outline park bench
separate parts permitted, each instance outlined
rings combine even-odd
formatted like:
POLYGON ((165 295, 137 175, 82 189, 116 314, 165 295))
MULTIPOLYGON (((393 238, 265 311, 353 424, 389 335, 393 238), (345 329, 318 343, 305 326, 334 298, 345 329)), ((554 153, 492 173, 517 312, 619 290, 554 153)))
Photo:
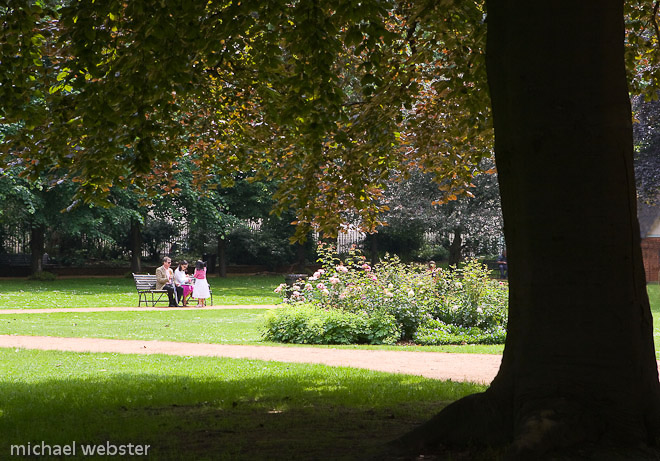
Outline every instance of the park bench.
POLYGON ((494 260, 484 260, 483 263, 485 265, 491 270, 499 270, 499 267, 498 260, 492 259, 494 260))
POLYGON ((156 275, 148 274, 137 274, 133 273, 133 276, 139 297, 139 302, 138 307, 140 307, 143 301, 147 307, 150 303, 153 308, 158 302, 165 302, 169 303, 169 300, 167 296, 167 290, 162 289, 160 290, 156 290, 156 275))
MULTIPOLYGON (((139 297, 139 302, 138 307, 140 307, 143 301, 147 307, 150 303, 153 308, 158 302, 167 302, 169 305, 169 299, 167 295, 167 290, 162 289, 160 290, 156 290, 156 275, 148 274, 137 274, 133 273, 134 280, 139 297)), ((209 287, 210 294, 209 305, 213 305, 212 291, 209 287)))
POLYGON ((4 266, 31 266, 31 255, 27 254, 10 254, 4 253, 0 255, 0 264, 4 266))

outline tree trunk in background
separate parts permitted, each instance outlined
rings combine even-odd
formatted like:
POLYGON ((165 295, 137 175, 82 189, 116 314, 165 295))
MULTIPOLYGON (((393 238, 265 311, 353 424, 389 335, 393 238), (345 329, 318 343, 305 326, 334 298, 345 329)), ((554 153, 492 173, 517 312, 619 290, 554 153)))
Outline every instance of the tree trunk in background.
POLYGON ((460 228, 456 228, 454 231, 454 238, 450 246, 449 251, 449 266, 457 266, 461 262, 462 258, 462 234, 460 228))
POLYGON ((137 273, 141 272, 141 259, 142 247, 141 228, 140 223, 136 220, 131 220, 130 227, 130 239, 131 261, 131 270, 133 273, 137 273))
POLYGON ((371 265, 374 266, 380 262, 378 244, 378 234, 372 234, 371 236, 370 243, 370 247, 371 265))
POLYGON ((43 259, 45 239, 45 226, 41 224, 31 227, 30 250, 31 252, 31 273, 34 275, 43 272, 43 259))
POLYGON ((219 235, 217 241, 218 263, 219 269, 218 269, 220 277, 226 277, 227 275, 226 247, 226 239, 219 235))
POLYGON ((509 266, 510 300, 509 330, 500 371, 488 391, 455 402, 422 427, 402 439, 401 443, 418 452, 442 444, 499 444, 512 442, 509 453, 513 459, 537 459, 551 453, 574 454, 579 449, 591 459, 610 459, 615 447, 625 446, 627 459, 641 459, 645 454, 640 447, 654 444, 660 430, 660 392, 653 340, 652 322, 641 256, 634 181, 631 118, 623 56, 623 2, 611 0, 536 2, 492 0, 487 2, 488 18, 487 66, 494 118, 496 155, 509 266))
POLYGON ((296 267, 295 271, 300 273, 304 273, 306 269, 306 250, 304 244, 297 243, 295 244, 296 258, 296 267))

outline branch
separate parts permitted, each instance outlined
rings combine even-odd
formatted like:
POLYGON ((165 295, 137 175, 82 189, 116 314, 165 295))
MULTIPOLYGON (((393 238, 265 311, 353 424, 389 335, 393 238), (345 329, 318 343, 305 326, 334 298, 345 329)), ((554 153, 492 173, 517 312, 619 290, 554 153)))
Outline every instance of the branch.
POLYGON ((651 20, 653 24, 656 36, 660 41, 660 28, 658 24, 657 17, 660 6, 660 0, 657 0, 654 5, 652 16, 651 20))

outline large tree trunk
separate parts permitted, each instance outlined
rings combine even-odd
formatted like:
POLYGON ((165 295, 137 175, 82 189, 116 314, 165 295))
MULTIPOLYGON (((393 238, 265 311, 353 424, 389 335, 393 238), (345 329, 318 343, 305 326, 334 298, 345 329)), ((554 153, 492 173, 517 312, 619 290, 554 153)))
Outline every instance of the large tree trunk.
POLYGON ((133 273, 137 273, 141 272, 141 264, 142 242, 140 223, 136 220, 131 220, 130 227, 130 239, 131 261, 131 270, 133 273))
POLYGON ((618 0, 533 2, 488 0, 487 64, 495 127, 495 147, 509 266, 510 300, 509 330, 500 371, 488 391, 453 403, 426 425, 398 441, 411 450, 458 443, 511 444, 509 454, 516 459, 533 459, 554 452, 574 453, 578 450, 591 450, 591 456, 612 459, 602 454, 614 446, 636 447, 636 457, 642 445, 653 445, 659 432, 660 390, 653 341, 652 321, 645 284, 635 203, 631 118, 623 56, 623 2, 618 0))

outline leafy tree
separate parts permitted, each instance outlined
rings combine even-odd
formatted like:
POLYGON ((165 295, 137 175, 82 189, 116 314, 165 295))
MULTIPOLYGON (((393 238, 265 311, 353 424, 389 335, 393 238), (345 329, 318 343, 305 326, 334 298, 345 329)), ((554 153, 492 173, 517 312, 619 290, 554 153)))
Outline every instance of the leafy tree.
MULTIPOLYGON (((502 221, 497 178, 494 174, 475 174, 471 187, 467 188, 468 193, 447 201, 430 174, 419 171, 412 171, 407 178, 392 182, 385 193, 384 199, 389 209, 383 216, 388 225, 380 229, 378 234, 366 237, 368 241, 376 240, 379 251, 385 250, 399 254, 400 249, 389 246, 384 241, 383 233, 388 237, 393 234, 403 241, 409 242, 408 251, 416 249, 422 244, 423 233, 429 230, 446 237, 443 245, 452 250, 450 257, 450 264, 459 263, 462 249, 467 248, 474 254, 480 251, 497 251, 491 241, 502 233, 502 221), (453 236, 453 243, 450 247, 449 235, 453 236), (464 241, 464 236, 469 236, 470 241, 464 241)), ((483 171, 494 172, 492 160, 485 159, 478 168, 483 171)))
POLYGON ((648 202, 655 202, 660 188, 660 139, 660 132, 658 128, 660 124, 660 104, 658 100, 645 101, 642 96, 633 97, 633 108, 636 121, 634 125, 635 145, 635 176, 637 183, 638 194, 641 199, 648 202))
MULTIPOLYGON (((511 443, 511 457, 538 458, 556 450, 602 450, 604 458, 612 444, 635 450, 642 444, 654 444, 660 428, 660 391, 634 205, 632 132, 625 63, 645 63, 631 74, 632 88, 649 91, 659 82, 657 37, 648 31, 657 21, 657 12, 649 2, 628 2, 628 34, 625 47, 624 3, 613 0, 541 4, 518 1, 457 2, 301 1, 186 2, 155 0, 122 3, 81 0, 62 9, 56 29, 66 62, 52 101, 62 110, 46 124, 45 108, 26 106, 17 97, 2 98, 1 114, 8 121, 23 120, 26 128, 7 147, 49 140, 65 149, 50 152, 20 150, 22 159, 40 155, 76 172, 84 193, 103 193, 110 183, 171 165, 181 144, 192 143, 203 167, 212 163, 226 173, 246 165, 283 179, 275 196, 281 210, 292 204, 302 225, 317 222, 322 230, 337 229, 346 208, 358 212, 366 228, 377 227, 384 182, 390 171, 416 165, 431 171, 444 164, 447 198, 463 190, 472 178, 468 168, 485 154, 481 147, 457 151, 446 148, 489 130, 485 67, 491 96, 496 158, 509 263, 510 299, 509 332, 500 372, 487 392, 457 401, 398 444, 418 453, 441 444, 511 443), (434 117, 442 119, 437 137, 427 136, 434 117), (199 135, 192 140, 184 128, 196 121, 199 135), (418 103, 423 96, 434 99, 424 110, 418 103)), ((6 20, 22 27, 2 29, 1 41, 17 60, 2 71, 2 82, 14 80, 22 97, 48 80, 37 64, 21 67, 47 54, 39 45, 45 17, 29 8, 12 7, 4 10, 6 20)))
POLYGON ((640 251, 633 174, 632 127, 624 61, 623 1, 581 3, 559 2, 544 6, 517 2, 490 1, 488 5, 488 77, 491 92, 495 133, 495 147, 509 264, 510 304, 509 330, 501 369, 488 391, 454 403, 406 440, 413 446, 438 443, 497 443, 512 439, 511 455, 521 459, 545 456, 552 450, 573 454, 577 447, 590 451, 593 457, 611 458, 613 446, 622 445, 639 457, 638 444, 653 444, 659 430, 660 399, 651 320, 640 251))

